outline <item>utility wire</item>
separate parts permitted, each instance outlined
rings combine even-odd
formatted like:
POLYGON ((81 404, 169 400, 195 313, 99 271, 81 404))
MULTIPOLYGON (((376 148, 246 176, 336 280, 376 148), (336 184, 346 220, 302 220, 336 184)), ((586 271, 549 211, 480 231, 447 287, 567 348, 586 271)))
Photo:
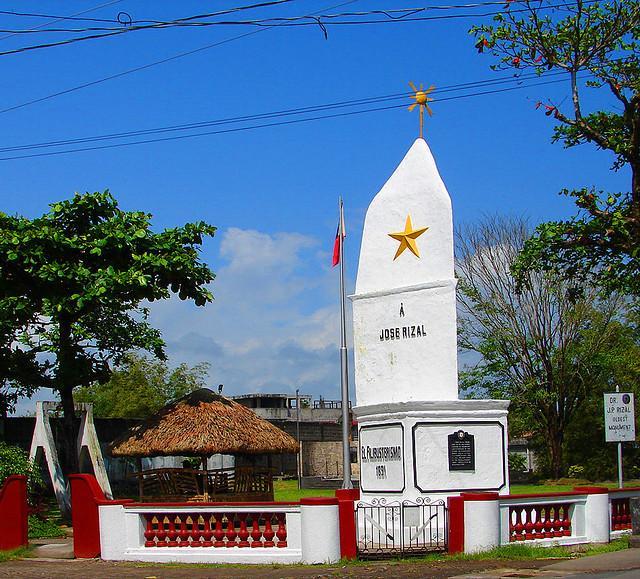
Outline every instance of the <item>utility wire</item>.
MULTIPOLYGON (((479 2, 394 9, 382 9, 354 12, 344 12, 339 14, 319 15, 318 18, 327 18, 384 15, 390 18, 401 19, 408 15, 434 10, 470 9, 491 6, 502 6, 506 9, 519 4, 528 6, 529 10, 538 8, 530 8, 531 0, 492 0, 485 2, 479 2)), ((263 6, 264 5, 253 5, 216 12, 202 14, 171 20, 147 20, 92 18, 74 18, 75 15, 67 16, 56 16, 47 14, 23 13, 0 10, 0 14, 28 17, 55 18, 54 22, 46 23, 36 28, 41 28, 49 24, 63 20, 112 24, 120 26, 156 25, 165 26, 177 24, 188 24, 188 21, 195 21, 234 12, 263 6)), ((82 32, 102 30, 106 31, 115 30, 115 28, 86 27, 73 29, 49 29, 39 30, 35 28, 27 30, 20 30, 15 32, 82 32)), ((261 22, 268 20, 294 20, 303 18, 307 16, 298 16, 296 17, 257 20, 261 22)), ((582 4, 590 4, 597 0, 587 0, 582 4)), ((266 2, 265 6, 280 3, 278 2, 266 2)), ((542 0, 536 2, 542 4, 542 0)), ((90 10, 78 13, 82 14, 90 10)))
MULTIPOLYGON (((17 31, 11 31, 7 34, 0 36, 0 41, 19 33, 26 32, 36 31, 49 25, 58 22, 66 20, 76 20, 75 17, 121 2, 123 0, 113 0, 73 14, 69 16, 50 16, 54 19, 49 22, 46 22, 27 30, 17 31)), ((5 11, 0 11, 3 14, 12 14, 11 12, 5 11)))
MULTIPOLYGON (((116 24, 117 28, 109 27, 57 28, 18 30, 0 30, 0 32, 11 32, 15 34, 40 33, 46 32, 55 33, 114 32, 121 32, 124 25, 128 31, 148 29, 158 29, 176 27, 194 27, 225 25, 269 25, 277 22, 290 23, 301 20, 308 19, 313 20, 307 24, 317 24, 317 20, 333 20, 339 18, 348 18, 368 16, 380 16, 390 20, 402 21, 416 14, 432 11, 450 11, 460 9, 471 9, 492 6, 505 6, 505 0, 462 4, 442 5, 384 10, 380 9, 355 12, 345 12, 333 14, 323 14, 315 16, 272 17, 259 19, 224 21, 198 21, 207 18, 214 17, 239 10, 269 5, 280 2, 272 2, 217 12, 197 15, 165 21, 154 20, 132 21, 97 19, 89 19, 95 21, 116 24)), ((553 8, 568 6, 564 4, 544 6, 508 11, 515 12, 553 8)), ((523 0, 513 0, 508 7, 524 3, 523 0)), ((590 4, 597 0, 587 0, 582 4, 590 4)), ((500 13, 491 11, 490 15, 500 13)))
MULTIPOLYGON (((77 18, 74 17, 89 12, 98 8, 98 7, 68 16, 60 16, 36 13, 24 13, 12 11, 6 11, 0 10, 0 14, 25 17, 51 18, 57 21, 63 20, 78 21, 95 22, 124 25, 151 24, 167 24, 175 22, 213 17, 243 11, 288 3, 296 0, 272 0, 260 3, 232 8, 210 13, 192 16, 180 19, 170 21, 154 20, 128 20, 124 21, 120 19, 86 18, 77 18)), ((103 7, 123 0, 113 0, 113 1, 101 6, 103 7)), ((45 26, 51 23, 46 23, 41 26, 45 26)))
MULTIPOLYGON (((326 37, 326 27, 342 25, 365 25, 418 22, 427 21, 475 18, 480 18, 502 14, 504 10, 488 12, 414 17, 407 11, 407 17, 391 17, 389 11, 379 11, 371 12, 383 17, 383 19, 370 20, 340 21, 333 20, 341 15, 300 16, 285 18, 270 18, 259 20, 196 22, 190 21, 204 16, 194 16, 163 23, 121 27, 116 29, 112 28, 60 29, 52 29, 51 32, 73 32, 96 31, 96 33, 74 38, 69 38, 53 42, 25 46, 10 50, 0 52, 0 56, 5 56, 30 51, 57 47, 92 40, 107 38, 141 30, 160 29, 189 26, 207 27, 223 25, 269 27, 277 26, 288 27, 319 26, 326 37)), ((543 5, 537 8, 530 7, 509 10, 510 13, 535 12, 559 8, 568 8, 576 6, 578 2, 567 4, 543 5)), ((427 8, 411 10, 413 14, 429 9, 427 8)), ((593 3, 598 0, 586 0, 583 4, 593 3)))
MULTIPOLYGON (((175 20, 170 23, 164 24, 151 24, 135 26, 128 25, 124 25, 116 29, 111 28, 109 32, 93 34, 81 37, 61 40, 59 41, 35 45, 27 46, 0 52, 0 56, 4 56, 29 51, 55 47, 79 42, 87 40, 106 38, 141 30, 156 28, 166 28, 180 25, 186 23, 191 20, 204 17, 203 15, 197 15, 175 20)), ((282 4, 291 2, 296 0, 272 0, 272 1, 229 9, 208 14, 207 17, 213 17, 238 11, 282 4)), ((280 25, 272 22, 271 26, 280 25)), ((9 31, 15 33, 19 33, 19 31, 9 31)), ((86 30, 93 30, 89 28, 86 30)), ((95 30, 101 30, 97 28, 95 30)))
MULTIPOLYGON (((374 108, 301 118, 254 125, 209 131, 185 135, 179 135, 134 141, 125 143, 118 143, 46 152, 26 154, 6 157, 0 157, 0 161, 4 161, 40 157, 69 154, 73 153, 117 148, 138 145, 179 140, 214 135, 241 132, 256 129, 290 125, 320 120, 338 118, 371 113, 387 111, 405 107, 407 103, 403 103, 374 108)), ((562 81, 564 79, 557 79, 526 85, 522 85, 477 92, 461 95, 457 95, 434 100, 433 102, 442 102, 505 92, 538 86, 554 84, 562 81)))
MULTIPOLYGON (((414 92, 401 92, 385 95, 347 100, 304 107, 293 108, 276 111, 218 119, 208 120, 177 125, 173 125, 115 133, 13 146, 7 147, 0 147, 0 152, 8 152, 46 148, 67 145, 87 143, 126 138, 138 136, 190 130, 205 127, 283 117, 321 111, 379 103, 408 98, 414 92)), ((509 76, 457 84, 440 87, 434 91, 433 95, 512 83, 521 83, 539 78, 536 73, 526 73, 519 76, 509 76)), ((564 71, 545 73, 545 78, 565 75, 564 71)))
MULTIPOLYGON (((175 54, 171 56, 110 75, 97 80, 91 81, 60 91, 41 97, 2 109, 0 109, 0 115, 9 112, 74 92, 131 74, 138 72, 188 56, 207 50, 269 30, 271 28, 260 28, 255 30, 235 36, 191 50, 175 54)), ((360 0, 349 0, 332 6, 317 11, 331 10, 357 2, 360 0)))

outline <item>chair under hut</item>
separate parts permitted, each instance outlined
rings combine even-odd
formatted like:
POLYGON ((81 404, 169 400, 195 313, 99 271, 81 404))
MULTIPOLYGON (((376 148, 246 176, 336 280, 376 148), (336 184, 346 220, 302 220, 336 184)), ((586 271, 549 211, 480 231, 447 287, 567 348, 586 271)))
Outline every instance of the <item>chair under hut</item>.
POLYGON ((285 432, 258 416, 250 409, 203 387, 165 406, 157 413, 124 433, 110 444, 107 451, 114 457, 130 457, 138 459, 139 471, 133 475, 138 479, 140 501, 273 501, 273 483, 271 470, 247 467, 207 470, 207 458, 215 454, 254 456, 263 454, 298 453, 299 443, 285 432), (157 456, 177 456, 200 457, 204 469, 180 468, 162 468, 142 471, 142 459, 157 456))

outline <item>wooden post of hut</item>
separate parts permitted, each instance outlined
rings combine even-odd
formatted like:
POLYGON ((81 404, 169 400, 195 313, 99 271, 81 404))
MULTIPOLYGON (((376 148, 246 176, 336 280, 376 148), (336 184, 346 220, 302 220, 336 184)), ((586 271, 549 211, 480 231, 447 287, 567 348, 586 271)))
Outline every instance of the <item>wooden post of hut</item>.
POLYGON ((138 476, 138 487, 139 497, 141 501, 143 497, 143 475, 142 458, 137 456, 136 460, 136 464, 139 475, 138 476))
POLYGON ((203 487, 202 489, 204 497, 204 501, 209 501, 209 488, 208 465, 208 457, 203 455, 202 458, 202 466, 203 474, 202 478, 203 482, 203 487))

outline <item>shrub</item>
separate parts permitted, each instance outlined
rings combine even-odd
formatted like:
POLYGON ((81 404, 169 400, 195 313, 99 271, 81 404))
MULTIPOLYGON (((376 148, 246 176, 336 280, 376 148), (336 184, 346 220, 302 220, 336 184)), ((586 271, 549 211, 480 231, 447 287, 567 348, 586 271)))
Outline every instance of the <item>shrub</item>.
POLYGON ((49 519, 43 519, 35 515, 30 515, 28 519, 28 535, 29 539, 36 539, 59 538, 65 537, 65 533, 61 529, 55 522, 49 519))
POLYGON ((0 487, 9 475, 23 475, 27 476, 29 490, 30 494, 37 492, 44 484, 39 469, 35 463, 29 459, 28 454, 22 449, 18 447, 8 445, 4 442, 0 442, 0 487))
POLYGON ((567 474, 568 478, 584 478, 585 474, 585 467, 581 465, 573 465, 569 467, 567 474))
POLYGON ((513 472, 522 472, 526 471, 527 460, 525 454, 512 452, 508 456, 509 470, 513 472))

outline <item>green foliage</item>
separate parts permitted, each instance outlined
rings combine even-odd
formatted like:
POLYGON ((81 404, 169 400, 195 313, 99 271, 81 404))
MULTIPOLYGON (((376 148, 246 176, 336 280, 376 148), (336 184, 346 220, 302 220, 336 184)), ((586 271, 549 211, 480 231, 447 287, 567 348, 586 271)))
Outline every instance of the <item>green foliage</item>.
MULTIPOLYGON (((623 316, 628 303, 615 293, 603 300, 594 291, 585 291, 580 299, 569 299, 573 285, 551 272, 529 272, 520 292, 516 291, 517 283, 512 274, 512 267, 529 233, 525 221, 494 218, 485 221, 458 234, 457 273, 459 280, 459 346, 481 355, 477 366, 462 371, 460 380, 462 392, 471 392, 475 397, 511 399, 510 421, 511 435, 530 434, 543 453, 539 461, 554 478, 560 477, 567 466, 563 456, 568 452, 573 464, 581 463, 572 447, 566 445, 572 426, 590 418, 591 422, 602 423, 602 409, 594 411, 592 404, 602 400, 601 393, 611 386, 612 378, 621 384, 637 383, 640 373, 640 347, 636 330, 623 316)), ((603 437, 588 444, 578 442, 582 453, 592 452, 604 445, 603 437)))
POLYGON ((640 5, 637 0, 601 0, 590 2, 579 0, 570 8, 550 1, 524 0, 515 4, 508 4, 503 12, 495 16, 492 23, 474 27, 469 31, 476 36, 478 52, 487 52, 497 59, 494 69, 515 69, 516 74, 531 70, 542 76, 547 72, 566 74, 571 86, 571 97, 566 104, 540 100, 536 106, 551 120, 556 122, 552 140, 568 147, 589 143, 615 155, 613 170, 630 167, 631 180, 629 192, 609 193, 592 188, 562 191, 573 199, 580 212, 570 220, 543 223, 525 247, 514 269, 521 282, 529 269, 552 270, 574 281, 577 291, 580 283, 596 283, 605 289, 640 296, 640 5), (595 102, 604 109, 585 110, 595 102), (585 98, 584 93, 597 92, 597 98, 585 98))
POLYGON ((42 383, 42 374, 49 365, 47 361, 39 361, 35 352, 24 349, 18 346, 20 337, 26 325, 34 319, 35 314, 27 306, 25 296, 2 297, 0 294, 0 417, 6 417, 14 408, 19 396, 30 396, 42 383))
POLYGON ((65 537, 65 533, 55 522, 49 519, 43 519, 31 514, 28 519, 28 535, 29 539, 34 539, 57 538, 65 537))
POLYGON ((11 446, 0 440, 0 488, 7 477, 11 475, 23 475, 27 476, 29 490, 32 492, 43 486, 43 483, 40 471, 33 461, 29 460, 28 453, 22 449, 16 446, 11 446))
POLYGON ((577 206, 584 211, 567 221, 551 221, 539 225, 535 233, 525 244, 518 260, 514 265, 514 273, 521 281, 529 268, 536 267, 549 271, 560 272, 568 279, 573 280, 576 291, 593 281, 605 289, 622 292, 635 296, 640 296, 640 239, 636 220, 630 218, 633 206, 630 195, 621 193, 612 194, 585 188, 575 191, 563 190, 562 194, 573 197, 577 206))
POLYGON ((215 276, 199 258, 199 248, 205 237, 214 235, 215 228, 203 222, 190 223, 156 233, 151 228, 151 215, 142 212, 121 210, 110 192, 77 194, 71 199, 51 204, 49 212, 35 219, 0 214, 0 320, 7 329, 0 347, 12 357, 22 352, 34 362, 46 360, 28 372, 38 377, 16 375, 7 364, 0 366, 0 383, 8 381, 15 387, 50 386, 59 392, 63 409, 64 440, 63 465, 67 471, 75 466, 73 388, 107 380, 111 374, 110 365, 119 363, 127 352, 138 349, 147 351, 164 360, 164 344, 159 332, 148 323, 148 310, 142 303, 169 298, 172 293, 201 306, 214 299, 206 286, 215 276), (9 341, 17 338, 18 346, 9 341))
MULTIPOLYGON (((617 476, 617 445, 605 442, 604 421, 604 408, 603 393, 615 391, 615 385, 619 385, 622 392, 634 392, 637 399, 640 394, 640 353, 637 343, 637 332, 633 326, 619 324, 614 339, 609 342, 610 346, 607 350, 600 353, 596 362, 602 367, 609 380, 600 380, 595 383, 587 400, 566 434, 565 446, 568 459, 571 463, 584 468, 584 478, 591 480, 615 480, 617 476)), ((640 471, 637 467, 640 456, 640 449, 633 444, 625 444, 623 455, 625 478, 634 478, 640 476, 640 471)))
POLYGON ((18 547, 20 548, 5 551, 0 549, 0 563, 23 558, 28 556, 30 549, 27 547, 18 547))
POLYGON ((106 383, 97 383, 77 389, 74 394, 75 402, 93 402, 95 415, 101 417, 144 418, 153 414, 169 402, 205 386, 209 365, 204 363, 191 367, 181 363, 177 368, 170 369, 165 362, 130 353, 114 371, 106 383))
POLYGON ((508 455, 508 459, 509 471, 514 472, 525 472, 527 464, 527 459, 525 455, 521 453, 511 452, 508 455))
POLYGON ((580 465, 573 465, 568 468, 567 473, 567 478, 575 478, 580 479, 584 478, 585 474, 585 468, 580 465))

